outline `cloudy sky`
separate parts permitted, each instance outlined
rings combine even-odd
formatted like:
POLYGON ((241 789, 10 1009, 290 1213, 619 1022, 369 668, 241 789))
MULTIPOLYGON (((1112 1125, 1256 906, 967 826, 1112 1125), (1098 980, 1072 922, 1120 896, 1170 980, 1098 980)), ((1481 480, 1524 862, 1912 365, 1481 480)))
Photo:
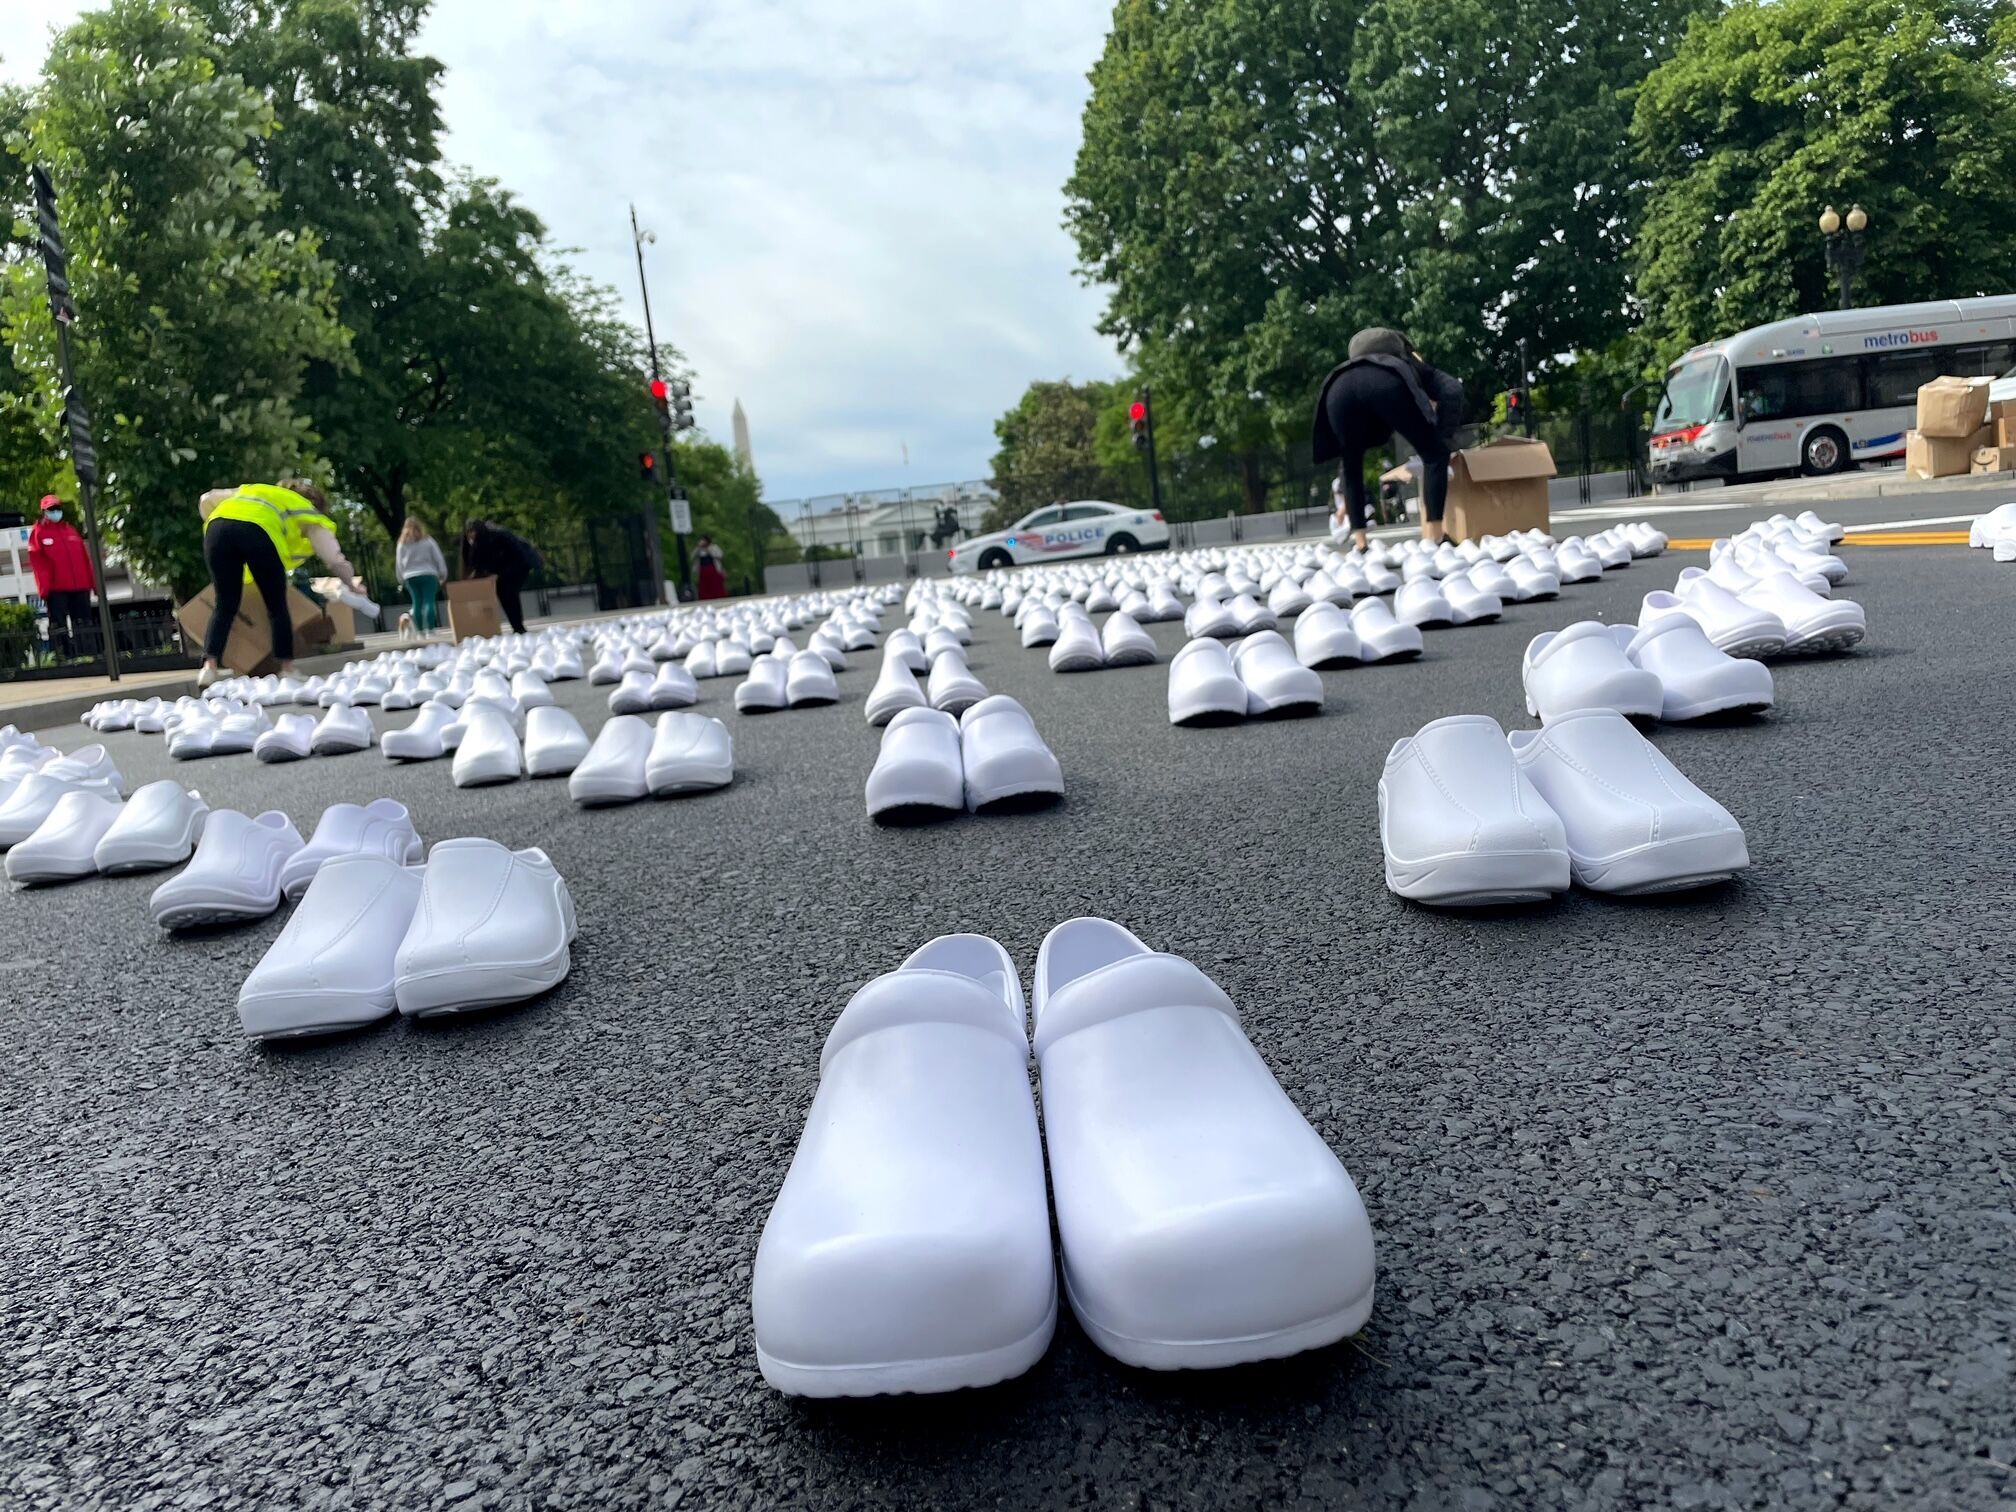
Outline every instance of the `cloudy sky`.
MULTIPOLYGON (((450 158, 503 181, 530 203, 593 276, 616 287, 641 325, 627 222, 630 201, 659 240, 648 251, 659 336, 683 350, 696 371, 696 410, 704 429, 727 441, 733 400, 745 405, 768 498, 985 477, 994 446, 992 423, 1033 378, 1113 376, 1120 368, 1111 344, 1093 331, 1101 296, 1077 283, 1059 192, 1077 148, 1079 114, 1110 9, 1099 0, 1015 0, 1011 5, 898 0, 436 0, 426 44, 447 66, 444 102, 450 158)), ((0 0, 0 77, 31 78, 46 51, 48 31, 89 7, 88 0, 0 0)))

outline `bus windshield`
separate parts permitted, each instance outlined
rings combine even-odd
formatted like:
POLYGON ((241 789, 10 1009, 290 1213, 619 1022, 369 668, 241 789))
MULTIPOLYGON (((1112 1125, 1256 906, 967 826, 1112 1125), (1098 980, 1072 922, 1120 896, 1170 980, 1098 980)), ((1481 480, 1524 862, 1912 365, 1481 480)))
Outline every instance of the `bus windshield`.
POLYGON ((1662 433, 1727 417, 1726 400, 1726 362, 1720 355, 1707 355, 1677 364, 1670 370, 1654 422, 1654 433, 1662 433))

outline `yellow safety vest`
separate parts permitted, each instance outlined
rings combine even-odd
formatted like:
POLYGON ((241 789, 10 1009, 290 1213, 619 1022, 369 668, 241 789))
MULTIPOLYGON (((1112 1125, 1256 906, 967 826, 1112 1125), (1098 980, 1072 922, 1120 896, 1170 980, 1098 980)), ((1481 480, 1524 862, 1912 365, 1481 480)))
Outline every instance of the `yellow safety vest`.
MULTIPOLYGON (((276 485, 247 484, 214 508, 209 519, 237 519, 258 525, 273 541, 285 570, 290 574, 315 555, 305 531, 317 525, 334 533, 335 523, 320 512, 308 498, 276 485)), ((245 581, 249 583, 253 580, 248 568, 245 581)))

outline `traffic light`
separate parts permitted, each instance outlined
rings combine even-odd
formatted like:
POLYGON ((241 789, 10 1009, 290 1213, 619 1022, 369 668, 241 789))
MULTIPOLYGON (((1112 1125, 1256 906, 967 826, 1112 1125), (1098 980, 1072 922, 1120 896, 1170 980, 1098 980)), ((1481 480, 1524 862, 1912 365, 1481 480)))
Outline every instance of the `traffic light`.
POLYGON ((691 429, 695 426, 690 386, 685 381, 675 381, 671 388, 672 411, 672 423, 675 430, 691 429))
POLYGON ((643 480, 649 482, 655 482, 657 478, 656 458, 654 452, 646 451, 641 453, 639 458, 641 475, 643 480))
POLYGON ((1149 408, 1145 400, 1138 399, 1130 405, 1129 416, 1133 442, 1137 449, 1146 449, 1149 443, 1149 408))
POLYGON ((664 378, 655 377, 650 381, 649 390, 660 421, 669 425, 671 412, 670 399, 671 387, 664 378))

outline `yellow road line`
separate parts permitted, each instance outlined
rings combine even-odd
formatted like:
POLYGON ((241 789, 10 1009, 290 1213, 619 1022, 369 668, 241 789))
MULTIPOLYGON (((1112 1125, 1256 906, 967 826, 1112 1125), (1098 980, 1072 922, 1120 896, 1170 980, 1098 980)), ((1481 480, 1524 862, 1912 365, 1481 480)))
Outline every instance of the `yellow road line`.
MULTIPOLYGON (((1840 544, 1859 546, 1914 546, 1967 545, 1969 538, 1968 532, 1888 532, 1877 534, 1858 534, 1850 532, 1840 544)), ((1707 539, 1677 539, 1669 541, 1667 549, 1682 551, 1706 551, 1713 543, 1707 539)))

